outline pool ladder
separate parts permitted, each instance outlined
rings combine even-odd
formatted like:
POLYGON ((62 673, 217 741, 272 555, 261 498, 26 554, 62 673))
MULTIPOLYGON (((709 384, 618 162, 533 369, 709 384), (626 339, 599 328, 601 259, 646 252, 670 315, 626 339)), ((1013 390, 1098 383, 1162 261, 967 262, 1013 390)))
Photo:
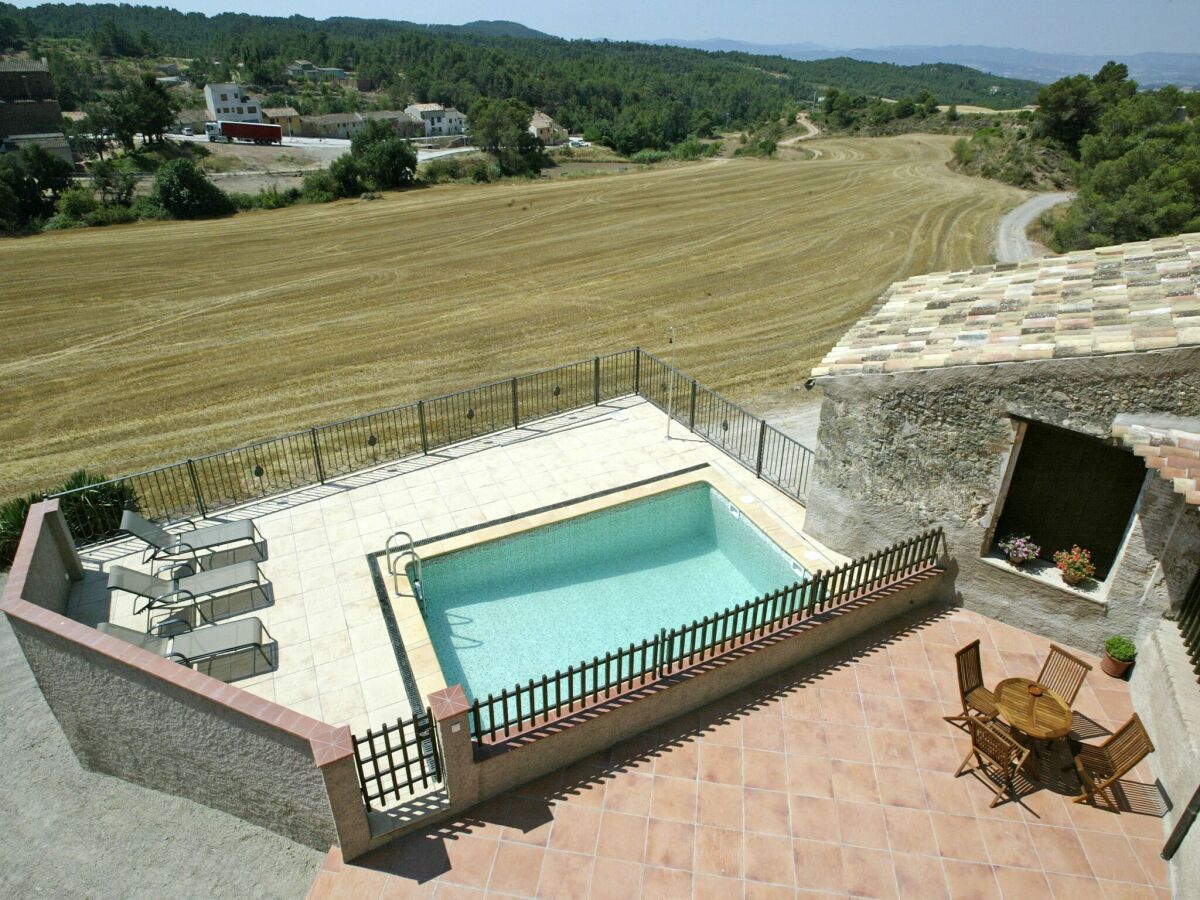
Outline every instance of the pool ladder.
POLYGON ((396 596, 401 596, 399 585, 399 577, 404 568, 403 561, 411 558, 416 576, 410 580, 420 610, 424 614, 424 599, 422 583, 422 559, 416 551, 413 539, 407 531, 400 530, 388 537, 385 547, 388 573, 392 576, 393 590, 396 596), (402 540, 407 540, 407 545, 402 544, 402 540))

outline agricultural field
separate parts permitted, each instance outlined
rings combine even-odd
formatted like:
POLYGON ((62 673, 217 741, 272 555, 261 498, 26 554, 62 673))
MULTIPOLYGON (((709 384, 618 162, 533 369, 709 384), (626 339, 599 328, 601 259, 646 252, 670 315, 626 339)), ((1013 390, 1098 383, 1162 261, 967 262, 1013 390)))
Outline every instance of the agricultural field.
POLYGON ((676 364, 758 412, 788 404, 811 367, 890 282, 914 273, 987 263, 997 218, 1026 195, 1018 189, 948 171, 951 137, 908 135, 882 139, 818 139, 805 145, 814 158, 787 160, 722 159, 654 168, 612 177, 442 186, 362 200, 242 214, 222 221, 153 223, 52 233, 0 242, 0 405, 0 498, 52 484, 77 466, 114 475, 634 344, 664 354, 668 324, 677 328, 676 364))

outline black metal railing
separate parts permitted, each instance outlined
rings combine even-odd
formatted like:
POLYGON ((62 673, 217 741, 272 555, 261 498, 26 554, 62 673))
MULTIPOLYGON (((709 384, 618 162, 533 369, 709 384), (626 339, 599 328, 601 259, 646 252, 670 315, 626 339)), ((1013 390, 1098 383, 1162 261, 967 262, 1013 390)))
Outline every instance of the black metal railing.
MULTIPOLYGON (((54 495, 60 497, 84 496, 108 488, 124 490, 129 505, 151 520, 165 522, 209 514, 271 495, 319 484, 379 465, 433 452, 454 444, 624 396, 638 394, 763 478, 799 501, 806 498, 813 453, 808 448, 649 353, 635 348, 592 358, 272 438, 54 495)), ((77 544, 86 545, 114 537, 120 517, 110 510, 79 503, 80 512, 71 523, 77 544)))
POLYGON ((806 500, 814 456, 812 450, 741 407, 644 350, 639 350, 640 385, 638 393, 693 432, 701 436, 761 478, 798 500, 806 500))
POLYGON ((399 719, 394 723, 375 730, 368 730, 363 737, 353 736, 353 744, 363 799, 368 806, 376 802, 385 803, 391 798, 399 800, 403 791, 411 795, 443 780, 440 750, 429 708, 417 713, 409 720, 399 719))
POLYGON ((493 743, 671 676, 749 643, 861 598, 937 566, 944 552, 943 531, 938 528, 826 571, 818 572, 807 579, 631 645, 503 691, 473 700, 471 718, 473 738, 493 743))

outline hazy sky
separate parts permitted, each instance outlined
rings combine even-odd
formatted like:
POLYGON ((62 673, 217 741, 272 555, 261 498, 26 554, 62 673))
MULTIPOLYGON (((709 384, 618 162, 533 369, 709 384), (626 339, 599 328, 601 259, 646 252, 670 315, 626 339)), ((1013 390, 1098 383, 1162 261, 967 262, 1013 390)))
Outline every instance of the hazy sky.
MULTIPOLYGON (((336 15, 457 24, 476 19, 508 19, 563 37, 600 37, 636 39, 721 37, 764 43, 810 42, 839 47, 867 47, 888 44, 935 44, 968 43, 1074 53, 1129 53, 1148 50, 1195 52, 1200 44, 1200 0, 907 0, 721 0, 455 0, 421 3, 380 0, 207 0, 143 0, 149 3, 208 13, 233 11, 285 16, 299 14, 320 18, 336 15)), ((18 6, 35 5, 27 0, 15 0, 18 6)))

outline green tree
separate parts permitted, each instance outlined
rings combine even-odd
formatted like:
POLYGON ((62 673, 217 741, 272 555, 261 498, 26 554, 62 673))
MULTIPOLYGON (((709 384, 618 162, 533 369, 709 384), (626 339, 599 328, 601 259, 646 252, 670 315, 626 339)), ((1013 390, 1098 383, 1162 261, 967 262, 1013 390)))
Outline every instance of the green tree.
MULTIPOLYGON (((545 164, 544 148, 541 142, 528 131, 533 109, 514 97, 502 100, 482 99, 471 108, 471 136, 476 144, 495 157, 505 175, 537 174, 545 164)), ((647 146, 636 139, 624 143, 618 138, 618 149, 622 152, 632 152, 636 145, 647 146)))
POLYGON ((93 187, 100 197, 103 203, 130 206, 136 185, 135 177, 116 161, 100 159, 91 163, 89 167, 93 180, 93 187))
POLYGON ((231 199, 208 179, 200 169, 189 159, 181 158, 169 162, 159 169, 155 178, 153 196, 158 205, 174 218, 189 219, 227 215, 235 211, 231 199))
POLYGON ((335 159, 329 168, 329 173, 335 188, 336 197, 352 197, 362 192, 362 174, 358 159, 350 154, 335 159))

